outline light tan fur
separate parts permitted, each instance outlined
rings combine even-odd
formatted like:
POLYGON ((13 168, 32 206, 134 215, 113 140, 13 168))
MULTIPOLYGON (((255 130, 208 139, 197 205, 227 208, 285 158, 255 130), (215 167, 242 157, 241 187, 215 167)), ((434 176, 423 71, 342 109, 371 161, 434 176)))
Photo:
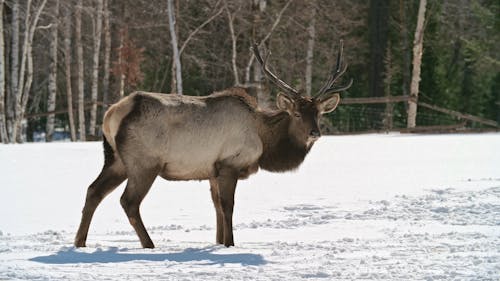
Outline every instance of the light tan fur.
POLYGON ((133 105, 133 101, 130 95, 117 103, 111 106, 106 112, 103 119, 103 123, 102 128, 104 136, 107 139, 114 151, 116 151, 115 137, 116 135, 122 120, 130 111, 133 105))
POLYGON ((114 151, 120 152, 120 148, 116 144, 116 136, 123 120, 132 109, 135 96, 140 95, 151 101, 158 101, 158 105, 151 105, 150 112, 156 111, 154 115, 144 114, 144 119, 133 124, 134 129, 130 133, 131 143, 127 145, 133 147, 138 155, 145 157, 150 156, 149 164, 153 161, 161 168, 159 175, 167 179, 189 180, 194 179, 209 179, 214 173, 214 163, 221 162, 236 167, 246 169, 256 162, 262 150, 262 144, 256 129, 256 119, 251 115, 255 113, 245 109, 248 106, 236 99, 221 97, 222 102, 209 102, 207 98, 140 92, 135 92, 110 108, 105 115, 103 127, 104 134, 114 151))

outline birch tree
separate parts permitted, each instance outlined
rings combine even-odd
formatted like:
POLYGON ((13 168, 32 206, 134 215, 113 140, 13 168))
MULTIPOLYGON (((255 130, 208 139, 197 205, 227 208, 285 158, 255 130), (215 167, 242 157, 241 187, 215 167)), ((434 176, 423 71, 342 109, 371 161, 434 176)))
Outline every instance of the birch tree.
POLYGON ((107 106, 109 95, 110 69, 111 47, 110 19, 110 11, 108 6, 109 0, 104 0, 103 5, 103 16, 104 22, 103 21, 104 40, 104 51, 103 74, 103 102, 104 104, 103 113, 107 106))
MULTIPOLYGON (((261 25, 262 19, 261 19, 265 11, 267 4, 267 0, 253 0, 252 6, 253 14, 253 29, 252 33, 254 42, 258 42, 259 40, 262 28, 261 25)), ((269 108, 271 105, 270 97, 267 89, 265 89, 264 85, 260 85, 262 86, 256 88, 257 95, 257 99, 258 103, 261 108, 269 108)), ((261 68, 259 64, 253 64, 253 80, 257 83, 261 83, 263 77, 261 68)))
POLYGON ((235 17, 230 11, 226 0, 224 0, 224 10, 226 11, 226 15, 228 20, 228 24, 231 38, 232 48, 231 63, 233 72, 234 80, 234 85, 236 86, 240 86, 240 82, 239 77, 237 65, 237 40, 234 27, 234 21, 235 17))
POLYGON ((22 122, 24 118, 25 111, 29 97, 29 95, 33 78, 33 62, 32 45, 34 36, 40 16, 46 4, 47 0, 43 1, 36 10, 33 17, 31 17, 31 11, 32 1, 28 0, 27 2, 25 18, 25 28, 20 70, 19 75, 18 90, 16 94, 15 107, 15 120, 11 142, 15 139, 18 143, 23 141, 21 134, 22 130, 22 122))
POLYGON ((5 120, 6 122, 5 105, 4 103, 5 99, 5 79, 4 48, 3 21, 3 10, 4 0, 0 0, 0 137, 0 141, 4 143, 8 143, 8 138, 5 120))
POLYGON ((167 7, 168 5, 167 11, 168 15, 169 29, 171 40, 172 49, 173 63, 175 67, 175 86, 177 94, 182 94, 183 90, 182 85, 182 71, 179 52, 177 35, 175 28, 175 13, 174 9, 173 0, 167 0, 167 7))
POLYGON ((15 120, 15 109, 16 95, 18 91, 19 69, 19 44, 20 34, 19 27, 20 23, 19 16, 19 1, 13 1, 12 5, 11 16, 11 28, 12 36, 11 34, 10 78, 10 93, 8 93, 6 114, 7 119, 6 124, 10 142, 15 142, 15 136, 13 136, 13 131, 15 120))
POLYGON ((64 52, 66 84, 66 96, 68 111, 68 118, 70 131, 71 141, 77 141, 74 117, 72 88, 71 69, 71 29, 72 9, 69 4, 66 8, 65 18, 64 25, 64 52))
POLYGON ((127 27, 125 27, 121 29, 119 37, 119 41, 118 56, 118 60, 117 65, 119 66, 119 70, 118 74, 119 78, 119 99, 123 98, 124 97, 125 85, 125 72, 124 67, 123 67, 125 63, 124 60, 125 54, 124 56, 125 46, 125 41, 127 37, 128 31, 127 32, 127 27))
POLYGON ((99 57, 100 51, 102 28, 103 0, 97 0, 96 14, 96 18, 94 26, 93 41, 93 65, 92 78, 91 99, 92 105, 90 115, 89 135, 97 135, 96 119, 97 115, 97 107, 98 85, 99 57))
POLYGON ((83 77, 84 73, 83 56, 82 36, 81 32, 82 18, 82 0, 78 0, 76 8, 75 21, 75 43, 77 50, 77 76, 78 98, 78 119, 79 137, 80 141, 85 141, 86 139, 84 104, 84 84, 83 77))
POLYGON ((421 68, 421 64, 423 49, 424 23, 425 19, 426 5, 427 0, 420 0, 417 22, 414 39, 413 56, 413 64, 412 77, 410 87, 410 99, 408 102, 408 108, 407 127, 412 128, 416 126, 417 104, 418 97, 419 91, 419 87, 421 68))
MULTIPOLYGON (((50 57, 50 61, 48 83, 48 91, 49 91, 47 104, 47 110, 52 113, 56 107, 57 85, 57 75, 58 53, 58 32, 59 10, 59 0, 55 0, 53 14, 54 19, 51 25, 51 38, 49 55, 50 57)), ((54 129, 55 114, 51 114, 47 116, 46 131, 46 139, 48 142, 52 141, 54 129)))

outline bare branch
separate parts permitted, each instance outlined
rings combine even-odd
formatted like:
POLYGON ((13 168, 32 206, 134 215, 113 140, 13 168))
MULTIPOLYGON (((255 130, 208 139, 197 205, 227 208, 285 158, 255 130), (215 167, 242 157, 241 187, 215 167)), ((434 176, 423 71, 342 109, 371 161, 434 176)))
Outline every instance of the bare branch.
POLYGON ((37 26, 36 29, 38 29, 43 30, 52 28, 53 24, 54 23, 50 23, 50 24, 43 26, 37 26))
POLYGON ((187 45, 194 36, 202 29, 208 24, 216 18, 224 11, 224 7, 223 7, 220 9, 213 15, 196 28, 190 33, 184 42, 179 50, 179 55, 183 55, 182 54, 187 45))
MULTIPOLYGON (((283 15, 286 10, 293 0, 289 0, 283 7, 278 14, 271 28, 264 38, 261 40, 259 46, 265 43, 270 37, 280 22, 283 15)), ((251 53, 249 60, 245 69, 245 82, 249 82, 250 80, 250 70, 255 58, 253 53, 251 53)))

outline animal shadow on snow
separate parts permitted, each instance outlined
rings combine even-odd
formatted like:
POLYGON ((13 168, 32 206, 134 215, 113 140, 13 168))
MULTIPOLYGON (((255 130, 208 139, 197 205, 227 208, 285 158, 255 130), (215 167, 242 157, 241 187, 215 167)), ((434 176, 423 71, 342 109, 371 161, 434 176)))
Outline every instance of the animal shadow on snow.
POLYGON ((65 249, 61 250, 55 254, 46 256, 37 256, 28 260, 48 264, 65 264, 88 263, 115 263, 135 261, 161 261, 190 262, 197 261, 207 265, 220 264, 262 265, 267 263, 261 255, 245 253, 225 254, 212 253, 218 248, 213 247, 201 248, 202 249, 188 248, 181 252, 173 253, 137 253, 121 252, 117 247, 112 247, 106 250, 98 249, 91 253, 80 252, 74 248, 65 249))

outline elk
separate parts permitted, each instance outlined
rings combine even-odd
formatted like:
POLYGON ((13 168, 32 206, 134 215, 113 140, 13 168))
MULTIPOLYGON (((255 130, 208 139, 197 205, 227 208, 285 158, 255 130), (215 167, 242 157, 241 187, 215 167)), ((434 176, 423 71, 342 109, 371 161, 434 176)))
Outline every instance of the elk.
POLYGON ((105 161, 102 170, 96 179, 88 188, 80 225, 74 241, 75 247, 85 247, 90 223, 95 210, 104 197, 124 181, 128 181, 120 202, 143 247, 155 248, 142 220, 139 209, 141 203, 157 176, 170 180, 209 180, 212 200, 216 211, 216 243, 234 247, 232 223, 234 197, 237 181, 257 172, 259 168, 274 172, 288 171, 298 168, 316 140, 320 137, 319 120, 321 115, 333 111, 339 103, 340 97, 338 93, 347 89, 352 85, 352 78, 347 85, 336 87, 335 83, 348 67, 342 61, 343 45, 341 41, 335 70, 315 97, 306 97, 280 79, 270 71, 267 65, 268 54, 263 60, 256 43, 252 48, 265 76, 283 91, 276 96, 277 111, 259 109, 255 100, 242 88, 231 88, 202 97, 142 92, 134 92, 109 108, 105 114, 103 124, 105 161))

